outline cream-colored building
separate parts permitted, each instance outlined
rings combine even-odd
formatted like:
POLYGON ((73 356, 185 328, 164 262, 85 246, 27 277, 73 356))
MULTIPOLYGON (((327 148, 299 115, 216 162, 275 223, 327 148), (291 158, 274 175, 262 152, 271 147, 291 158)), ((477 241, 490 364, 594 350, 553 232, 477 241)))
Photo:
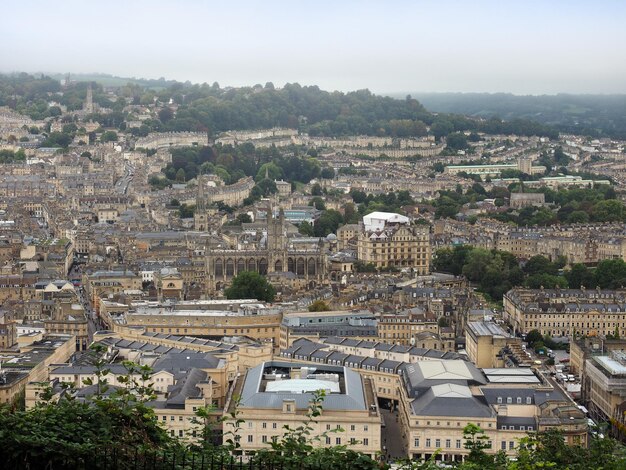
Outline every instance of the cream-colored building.
POLYGON ((492 322, 472 321, 467 323, 465 330, 466 346, 466 351, 471 362, 480 368, 487 368, 504 367, 505 364, 504 359, 503 349, 513 343, 520 344, 522 339, 510 336, 502 327, 492 322))
POLYGON ((541 334, 556 337, 595 336, 618 335, 622 337, 626 336, 626 290, 574 289, 534 289, 514 288, 503 296, 504 318, 513 328, 515 332, 527 333, 536 328, 541 334))
POLYGON ((364 217, 364 223, 358 235, 357 242, 357 259, 364 264, 372 263, 377 269, 388 268, 411 268, 416 271, 418 275, 428 274, 430 270, 431 248, 430 241, 430 226, 411 224, 408 218, 395 214, 389 213, 375 212, 364 217), (367 223, 369 218, 372 223, 367 223))
POLYGON ((151 301, 142 301, 132 302, 128 308, 112 302, 100 302, 102 320, 108 328, 116 332, 126 332, 131 328, 142 327, 146 332, 155 333, 216 337, 229 336, 245 336, 260 341, 278 345, 279 341, 282 312, 281 308, 269 306, 254 300, 202 300, 198 301, 185 301, 164 303, 151 301))
POLYGON ((233 437, 226 433, 235 432, 243 451, 248 452, 270 447, 271 442, 282 437, 286 425, 293 429, 308 421, 307 414, 315 391, 324 390, 325 396, 322 402, 323 412, 310 424, 313 428, 309 438, 320 436, 319 446, 345 445, 350 449, 372 456, 381 450, 381 420, 375 391, 371 380, 346 367, 302 364, 280 361, 273 361, 264 363, 247 371, 245 375, 238 377, 229 400, 224 427, 225 439, 233 437), (243 420, 241 427, 236 428, 230 414, 237 406, 237 419, 243 420), (240 397, 236 405, 233 396, 240 397))
POLYGON ((434 458, 438 461, 463 461, 470 452, 464 447, 463 428, 469 424, 478 425, 486 434, 489 447, 486 451, 491 454, 502 451, 509 455, 515 455, 521 438, 526 437, 528 432, 543 431, 553 428, 563 431, 566 442, 570 445, 586 445, 587 433, 587 419, 572 400, 530 369, 490 369, 480 370, 468 361, 432 361, 410 364, 402 369, 400 390, 399 415, 407 455, 416 460, 434 458))

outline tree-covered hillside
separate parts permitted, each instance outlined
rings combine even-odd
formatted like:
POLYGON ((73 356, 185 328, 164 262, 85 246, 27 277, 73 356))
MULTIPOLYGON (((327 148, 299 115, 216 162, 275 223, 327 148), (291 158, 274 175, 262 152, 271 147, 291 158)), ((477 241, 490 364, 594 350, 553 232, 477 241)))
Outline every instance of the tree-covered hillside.
POLYGON ((503 93, 418 93, 414 95, 432 112, 455 113, 484 118, 497 116, 505 120, 512 120, 517 118, 528 119, 555 127, 562 132, 600 137, 605 136, 622 139, 626 139, 626 95, 579 95, 565 94, 533 96, 519 96, 503 93))

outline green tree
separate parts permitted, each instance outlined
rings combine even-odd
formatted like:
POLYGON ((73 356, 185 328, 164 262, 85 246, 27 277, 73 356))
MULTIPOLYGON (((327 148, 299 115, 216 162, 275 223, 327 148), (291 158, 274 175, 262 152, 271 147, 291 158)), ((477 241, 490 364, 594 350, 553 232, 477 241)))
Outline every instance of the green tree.
POLYGON ((317 196, 316 196, 309 201, 309 206, 311 206, 318 210, 326 210, 326 206, 324 201, 321 197, 317 196))
POLYGON ((583 264, 576 264, 572 265, 571 269, 564 272, 564 274, 568 282, 569 287, 577 289, 583 286, 587 288, 591 288, 595 287, 594 273, 588 268, 583 264))
POLYGON ((320 237, 324 237, 331 233, 335 233, 337 229, 343 222, 343 216, 336 210, 331 209, 323 212, 321 216, 315 221, 314 228, 314 235, 320 237))
POLYGON ((310 306, 309 304, 308 310, 311 312, 320 312, 329 311, 331 310, 328 304, 322 300, 315 300, 310 306))
POLYGON ((100 142, 113 142, 118 140, 118 136, 116 132, 114 131, 105 131, 101 136, 100 140, 102 141, 100 142))
POLYGON ((314 230, 312 225, 307 221, 304 221, 299 224, 298 228, 298 232, 303 235, 311 237, 312 236, 314 236, 314 230))
POLYGON ((273 180, 281 180, 283 177, 283 170, 277 165, 273 162, 262 164, 256 175, 255 181, 259 182, 266 178, 273 180))
POLYGON ((273 302, 276 294, 275 288, 268 282, 266 278, 257 272, 247 271, 243 271, 233 278, 230 287, 226 288, 224 292, 227 299, 255 299, 260 301, 273 302))
POLYGON ((553 276, 558 274, 558 267, 547 258, 541 255, 536 255, 529 259, 527 263, 524 266, 523 270, 527 275, 532 276, 538 274, 548 274, 553 276))
POLYGON ((320 177, 326 179, 333 179, 335 176, 335 172, 333 168, 329 167, 325 167, 321 169, 320 177))
POLYGON ((531 346, 543 340, 543 338, 541 334, 537 329, 532 329, 534 330, 529 331, 526 336, 526 340, 531 346))

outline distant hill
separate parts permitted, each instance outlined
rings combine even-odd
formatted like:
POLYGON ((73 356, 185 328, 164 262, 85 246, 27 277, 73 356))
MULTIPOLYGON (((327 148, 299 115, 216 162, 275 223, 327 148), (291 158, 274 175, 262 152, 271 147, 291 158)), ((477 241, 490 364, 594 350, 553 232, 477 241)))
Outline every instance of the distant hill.
POLYGON ((563 132, 600 137, 606 136, 619 139, 626 139, 626 95, 579 95, 565 94, 532 96, 534 95, 520 96, 503 93, 415 93, 410 96, 419 100, 429 111, 444 113, 456 113, 469 116, 489 118, 495 116, 508 120, 519 118, 528 119, 552 126, 563 132))
MULTIPOLYGON (((152 79, 120 77, 108 74, 100 73, 94 73, 90 74, 84 73, 78 73, 69 75, 73 82, 95 82, 105 87, 119 87, 124 86, 130 83, 141 86, 148 89, 160 90, 177 83, 175 80, 167 80, 163 78, 156 79, 152 79)), ((57 80, 61 81, 65 79, 66 75, 57 73, 47 74, 47 75, 57 80)))

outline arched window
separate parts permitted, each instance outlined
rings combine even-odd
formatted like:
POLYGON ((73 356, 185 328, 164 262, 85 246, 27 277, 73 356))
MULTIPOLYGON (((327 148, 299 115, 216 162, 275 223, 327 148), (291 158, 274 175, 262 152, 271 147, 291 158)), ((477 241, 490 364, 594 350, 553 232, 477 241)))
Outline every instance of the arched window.
POLYGON ((234 276, 234 262, 233 260, 229 258, 226 262, 226 275, 229 276, 234 276))
POLYGON ((303 258, 298 258, 296 264, 296 274, 299 275, 304 275, 305 271, 305 263, 303 258))
POLYGON ((245 267, 245 260, 241 258, 237 260, 237 274, 238 274, 246 270, 245 267))
POLYGON ((254 258, 250 258, 248 261, 248 265, 247 270, 252 272, 256 272, 257 268, 256 266, 256 262, 254 258))
POLYGON ((259 268, 258 270, 259 274, 266 275, 267 273, 268 268, 268 264, 267 259, 263 258, 259 260, 259 268))
POLYGON ((295 273, 295 268, 294 259, 290 257, 289 259, 288 257, 288 271, 294 273, 295 273))
POLYGON ((311 257, 311 258, 308 259, 308 263, 307 268, 308 275, 315 275, 316 273, 316 263, 315 259, 311 257))
POLYGON ((282 260, 277 260, 275 263, 274 270, 277 272, 282 272, 283 270, 283 265, 282 260))
POLYGON ((222 259, 217 259, 215 262, 215 276, 223 276, 223 263, 222 259))

